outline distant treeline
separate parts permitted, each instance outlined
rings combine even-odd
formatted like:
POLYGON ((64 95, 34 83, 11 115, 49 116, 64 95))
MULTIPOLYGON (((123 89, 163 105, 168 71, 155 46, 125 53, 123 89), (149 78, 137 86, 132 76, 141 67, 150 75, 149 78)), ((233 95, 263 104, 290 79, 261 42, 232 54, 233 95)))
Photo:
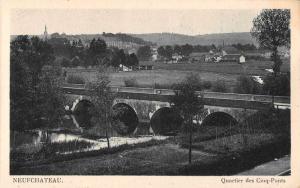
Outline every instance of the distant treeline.
MULTIPOLYGON (((123 49, 114 48, 110 49, 108 48, 104 40, 99 38, 97 39, 93 39, 90 43, 88 47, 84 47, 80 41, 74 41, 69 45, 65 45, 65 50, 67 50, 69 54, 66 56, 63 55, 62 66, 65 67, 71 67, 82 66, 86 67, 89 66, 104 65, 116 67, 119 67, 119 65, 131 66, 138 65, 139 61, 135 53, 130 53, 132 54, 125 53, 123 49)), ((57 47, 53 46, 54 50, 57 47)))
POLYGON ((146 41, 143 40, 143 39, 131 36, 126 34, 120 33, 112 34, 114 33, 107 33, 103 32, 102 36, 107 37, 114 37, 118 40, 124 42, 130 42, 143 45, 153 45, 153 43, 146 41))
MULTIPOLYGON (((196 52, 202 53, 207 52, 208 52, 211 50, 216 51, 220 51, 222 48, 222 46, 208 45, 194 45, 187 44, 183 45, 178 45, 170 46, 171 45, 164 46, 160 46, 158 49, 158 53, 159 55, 168 59, 170 59, 174 53, 175 54, 186 56, 189 56, 191 53, 196 52)), ((232 44, 231 46, 235 47, 237 49, 242 52, 247 51, 257 50, 257 48, 255 45, 251 44, 243 44, 237 43, 239 44, 232 44)))

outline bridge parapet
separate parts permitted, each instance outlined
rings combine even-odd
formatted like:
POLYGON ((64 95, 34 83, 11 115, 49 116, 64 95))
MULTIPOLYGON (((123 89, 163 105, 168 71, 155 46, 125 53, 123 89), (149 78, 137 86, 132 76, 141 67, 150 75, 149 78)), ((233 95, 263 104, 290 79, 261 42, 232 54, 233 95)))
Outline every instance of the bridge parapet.
MULTIPOLYGON (((196 92, 200 95, 202 93, 204 98, 215 98, 226 99, 243 100, 252 101, 271 102, 272 100, 272 96, 268 95, 262 95, 244 94, 232 93, 210 92, 196 92)), ((174 90, 168 89, 160 89, 146 88, 126 87, 112 86, 110 87, 113 92, 126 93, 143 93, 147 94, 164 95, 175 95, 174 90)), ((77 93, 79 92, 84 93, 83 90, 86 91, 84 84, 69 84, 63 86, 64 91, 68 92, 73 92, 77 93)), ((283 103, 290 104, 290 97, 284 96, 274 96, 274 102, 277 103, 283 103)))

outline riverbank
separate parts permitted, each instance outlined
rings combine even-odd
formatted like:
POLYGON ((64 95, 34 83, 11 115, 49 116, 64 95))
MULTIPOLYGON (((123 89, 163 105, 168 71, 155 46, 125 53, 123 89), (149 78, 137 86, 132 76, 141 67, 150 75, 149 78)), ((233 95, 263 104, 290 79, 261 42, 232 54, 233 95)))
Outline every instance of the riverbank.
MULTIPOLYGON (((233 126, 222 126, 210 125, 195 127, 195 131, 193 131, 192 151, 192 163, 188 165, 188 134, 183 130, 179 135, 171 136, 164 140, 156 139, 151 139, 145 142, 139 143, 127 143, 110 149, 104 148, 99 150, 84 152, 75 152, 65 155, 58 155, 51 150, 45 154, 45 150, 40 152, 42 158, 38 159, 39 155, 31 160, 27 161, 18 161, 14 159, 19 159, 23 160, 25 157, 16 155, 12 151, 10 154, 11 160, 10 173, 13 175, 29 175, 33 174, 40 175, 91 175, 194 175, 233 175, 252 168, 258 165, 286 155, 290 154, 290 110, 274 110, 269 111, 259 112, 250 117, 241 124, 233 126)), ((124 138, 125 140, 140 139, 138 138, 124 138)), ((155 136, 145 136, 149 138, 155 138, 155 136)))
MULTIPOLYGON (((254 147, 246 148, 240 148, 233 144, 231 148, 239 148, 239 149, 225 153, 212 152, 213 145, 208 146, 209 148, 205 150, 193 149, 192 158, 192 164, 188 164, 188 149, 183 148, 174 143, 173 139, 157 142, 150 142, 134 146, 128 145, 108 151, 95 151, 91 153, 81 153, 63 158, 51 158, 48 162, 41 163, 22 164, 21 166, 11 166, 11 174, 16 175, 26 174, 27 175, 232 175, 245 170, 250 169, 257 165, 280 157, 290 153, 290 149, 289 144, 289 140, 279 136, 275 136, 272 140, 267 139, 254 147)), ((213 142, 220 143, 223 138, 219 138, 213 142)), ((243 145, 241 143, 237 145, 243 145)))

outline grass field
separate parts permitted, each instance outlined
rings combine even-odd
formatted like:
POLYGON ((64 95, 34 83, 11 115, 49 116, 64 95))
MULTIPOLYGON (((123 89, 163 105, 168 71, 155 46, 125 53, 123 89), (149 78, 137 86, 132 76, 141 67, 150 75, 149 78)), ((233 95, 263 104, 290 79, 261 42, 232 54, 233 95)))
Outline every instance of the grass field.
MULTIPOLYGON (((268 61, 254 61, 250 60, 244 64, 239 64, 235 62, 217 63, 190 63, 172 64, 168 64, 160 62, 140 62, 140 64, 150 64, 154 65, 154 70, 144 70, 128 72, 112 72, 110 75, 111 85, 124 86, 124 81, 127 79, 135 79, 140 87, 153 87, 153 85, 158 84, 163 86, 166 85, 170 86, 183 80, 185 76, 191 74, 191 72, 198 74, 201 77, 202 81, 209 81, 213 83, 221 80, 225 82, 229 92, 232 92, 235 85, 237 81, 237 77, 242 74, 254 75, 259 76, 265 76, 268 72, 264 69, 272 69, 272 62, 268 61)), ((86 82, 96 80, 96 71, 92 69, 67 69, 67 76, 74 75, 79 76, 85 79, 86 82)), ((288 72, 290 69, 289 61, 285 60, 282 66, 281 70, 284 72, 288 72)))
MULTIPOLYGON (((267 73, 264 69, 271 69, 272 67, 273 62, 269 61, 264 61, 250 60, 245 63, 241 64, 234 62, 207 63, 203 62, 199 63, 186 63, 168 64, 161 62, 140 62, 141 65, 153 65, 154 69, 173 70, 187 71, 208 72, 220 73, 229 74, 237 74, 260 75, 264 75, 267 73)), ((281 72, 286 72, 290 71, 290 64, 288 59, 283 59, 283 63, 281 67, 281 72)))
MULTIPOLYGON (((166 85, 170 85, 182 81, 185 77, 191 73, 191 71, 166 70, 161 69, 159 70, 148 70, 128 72, 119 72, 111 73, 110 76, 111 85, 120 86, 125 86, 123 82, 127 79, 134 78, 137 82, 140 87, 153 87, 154 84, 166 85)), ((233 87, 236 83, 237 74, 226 74, 210 72, 204 72, 192 71, 200 76, 202 81, 206 81, 215 82, 220 80, 224 81, 229 88, 233 87)), ((82 77, 87 81, 92 81, 96 79, 96 71, 92 71, 78 70, 75 69, 71 71, 68 71, 68 75, 76 75, 82 77)))

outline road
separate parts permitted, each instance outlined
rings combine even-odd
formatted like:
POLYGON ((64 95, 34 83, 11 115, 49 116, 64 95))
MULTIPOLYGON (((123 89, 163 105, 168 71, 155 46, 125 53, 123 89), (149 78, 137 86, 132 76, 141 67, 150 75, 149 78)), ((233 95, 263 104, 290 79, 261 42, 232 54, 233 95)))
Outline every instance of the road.
POLYGON ((291 166, 290 165, 290 156, 284 156, 284 157, 268 162, 255 167, 254 168, 247 171, 242 172, 238 174, 236 174, 237 176, 260 175, 276 176, 283 175, 289 175, 291 166))

